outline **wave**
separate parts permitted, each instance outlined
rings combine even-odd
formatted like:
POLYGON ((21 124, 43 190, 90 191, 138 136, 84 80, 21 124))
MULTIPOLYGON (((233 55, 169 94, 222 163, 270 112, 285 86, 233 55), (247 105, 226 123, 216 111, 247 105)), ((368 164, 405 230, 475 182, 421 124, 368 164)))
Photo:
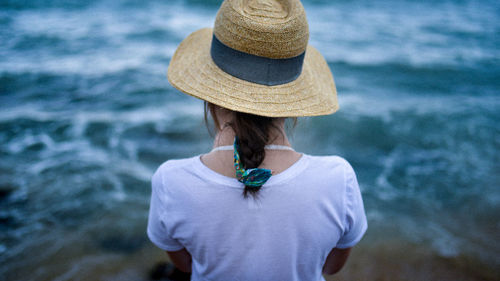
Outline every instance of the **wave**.
MULTIPOLYGON (((151 1, 140 7, 127 8, 127 3, 110 5, 105 1, 93 3, 79 9, 50 9, 43 12, 35 10, 17 12, 3 16, 9 19, 8 27, 0 31, 0 36, 6 39, 8 49, 0 54, 3 59, 0 65, 3 69, 20 72, 31 70, 59 73, 105 74, 130 68, 138 68, 147 65, 163 72, 177 45, 190 33, 200 28, 212 26, 217 7, 192 5, 197 2, 172 1, 167 3, 151 1), (161 66, 154 63, 159 58, 161 66)), ((353 9, 350 3, 338 3, 306 2, 306 9, 309 15, 311 34, 311 44, 317 47, 330 62, 344 62, 348 64, 380 66, 391 64, 400 64, 419 67, 424 66, 432 67, 441 65, 453 67, 472 66, 489 62, 494 66, 498 64, 499 51, 496 47, 500 42, 495 33, 499 29, 494 1, 480 5, 472 1, 463 12, 463 3, 437 3, 446 13, 429 3, 384 4, 360 5, 353 9), (415 13, 410 13, 411 9, 407 5, 414 8, 415 13)))
MULTIPOLYGON (((134 245, 136 237, 143 237, 144 220, 147 210, 150 178, 155 168, 166 159, 185 157, 209 151, 210 140, 202 122, 203 105, 200 101, 181 94, 168 85, 165 75, 169 61, 181 40, 194 30, 212 25, 219 1, 92 1, 82 2, 47 1, 3 2, 0 11, 0 37, 4 44, 0 52, 0 188, 10 188, 0 196, 0 273, 15 273, 24 267, 42 268, 37 272, 60 271, 45 279, 70 278, 85 265, 101 263, 108 252, 129 257, 144 247, 141 241, 134 245), (73 266, 61 271, 54 265, 52 257, 69 256, 74 245, 82 247, 69 263, 73 266), (141 232, 128 235, 117 244, 108 244, 115 238, 117 230, 141 232), (23 259, 27 248, 45 254, 23 259), (133 247, 126 248, 129 237, 133 247)), ((500 108, 498 75, 499 71, 498 1, 322 1, 304 1, 310 24, 311 43, 324 54, 336 78, 340 110, 336 115, 300 120, 293 139, 295 149, 312 154, 339 154, 349 160, 357 171, 370 221, 369 239, 388 241, 399 237, 446 258, 464 255, 488 264, 498 265, 497 223, 494 219, 500 202, 498 166, 500 108)))

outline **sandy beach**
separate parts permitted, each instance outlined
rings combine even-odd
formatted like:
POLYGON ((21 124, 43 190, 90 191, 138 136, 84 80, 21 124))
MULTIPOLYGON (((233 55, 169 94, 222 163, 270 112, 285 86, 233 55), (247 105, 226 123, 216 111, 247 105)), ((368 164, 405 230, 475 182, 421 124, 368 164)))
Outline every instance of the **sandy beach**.
MULTIPOLYGON (((464 256, 449 258, 441 257, 417 245, 386 241, 375 246, 368 245, 362 242, 354 248, 346 265, 338 274, 324 277, 328 281, 373 280, 378 281, 472 281, 496 281, 500 275, 500 270, 496 269, 464 256)), ((29 270, 21 267, 9 272, 5 277, 5 281, 24 280, 68 280, 81 281, 88 280, 149 281, 151 271, 157 264, 169 261, 167 255, 149 243, 131 253, 126 254, 117 252, 113 253, 103 253, 91 245, 81 246, 85 243, 81 243, 72 248, 60 249, 37 263, 34 270, 29 270)))

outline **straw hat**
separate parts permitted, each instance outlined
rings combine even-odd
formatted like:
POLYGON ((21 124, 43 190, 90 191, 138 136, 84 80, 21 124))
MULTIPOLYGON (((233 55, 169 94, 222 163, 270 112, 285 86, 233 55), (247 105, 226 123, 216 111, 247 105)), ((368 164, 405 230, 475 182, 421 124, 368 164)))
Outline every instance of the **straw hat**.
POLYGON ((216 18, 214 28, 205 28, 192 33, 180 44, 171 61, 168 70, 168 78, 171 84, 182 92, 231 110, 271 117, 290 117, 324 115, 334 113, 338 108, 337 96, 333 77, 325 60, 317 50, 308 44, 308 25, 304 9, 299 0, 227 0, 222 3, 216 18))

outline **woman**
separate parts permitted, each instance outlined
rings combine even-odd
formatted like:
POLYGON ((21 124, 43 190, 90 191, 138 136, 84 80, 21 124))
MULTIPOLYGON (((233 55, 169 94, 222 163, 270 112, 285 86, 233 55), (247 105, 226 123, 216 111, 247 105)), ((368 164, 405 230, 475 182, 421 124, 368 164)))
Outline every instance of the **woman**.
POLYGON ((181 91, 206 101, 206 109, 214 121, 216 132, 213 151, 193 158, 167 161, 158 168, 152 179, 152 194, 148 228, 148 234, 153 243, 167 252, 176 267, 185 272, 192 272, 191 280, 324 280, 322 274, 332 274, 340 270, 347 258, 350 250, 364 235, 367 225, 361 196, 354 172, 346 160, 336 156, 311 156, 299 153, 292 149, 284 131, 285 118, 331 114, 338 109, 335 85, 328 66, 319 52, 308 44, 308 25, 303 7, 298 0, 279 1, 261 0, 226 0, 221 5, 213 29, 204 29, 194 32, 180 44, 169 65, 168 78, 172 85, 181 91))

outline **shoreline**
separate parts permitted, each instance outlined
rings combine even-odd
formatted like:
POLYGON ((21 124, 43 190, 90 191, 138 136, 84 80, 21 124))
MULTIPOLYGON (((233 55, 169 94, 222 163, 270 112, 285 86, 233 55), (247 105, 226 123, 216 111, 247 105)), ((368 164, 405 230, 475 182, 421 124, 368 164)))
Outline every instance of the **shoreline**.
MULTIPOLYGON (((337 274, 325 277, 326 281, 361 280, 428 280, 451 281, 480 280, 491 281, 499 279, 500 271, 493 266, 489 266, 469 256, 442 257, 428 250, 421 246, 402 241, 387 240, 371 244, 363 242, 353 248, 351 255, 343 269, 337 274)), ((151 271, 157 264, 168 261, 167 255, 150 243, 131 253, 107 252, 100 249, 90 249, 78 246, 72 249, 64 248, 36 264, 27 264, 21 267, 18 266, 16 272, 5 270, 4 280, 112 280, 129 281, 150 280, 151 271), (26 268, 37 268, 33 271, 27 271, 26 268)), ((2 265, 9 267, 9 263, 2 265)))
POLYGON ((345 266, 338 274, 331 276, 325 276, 326 281, 361 280, 415 280, 464 281, 479 280, 490 281, 499 280, 500 274, 500 270, 491 265, 487 265, 478 260, 470 256, 463 255, 459 255, 455 257, 444 257, 424 248, 423 246, 400 241, 387 241, 379 242, 376 246, 359 245, 353 248, 351 255, 345 266))

